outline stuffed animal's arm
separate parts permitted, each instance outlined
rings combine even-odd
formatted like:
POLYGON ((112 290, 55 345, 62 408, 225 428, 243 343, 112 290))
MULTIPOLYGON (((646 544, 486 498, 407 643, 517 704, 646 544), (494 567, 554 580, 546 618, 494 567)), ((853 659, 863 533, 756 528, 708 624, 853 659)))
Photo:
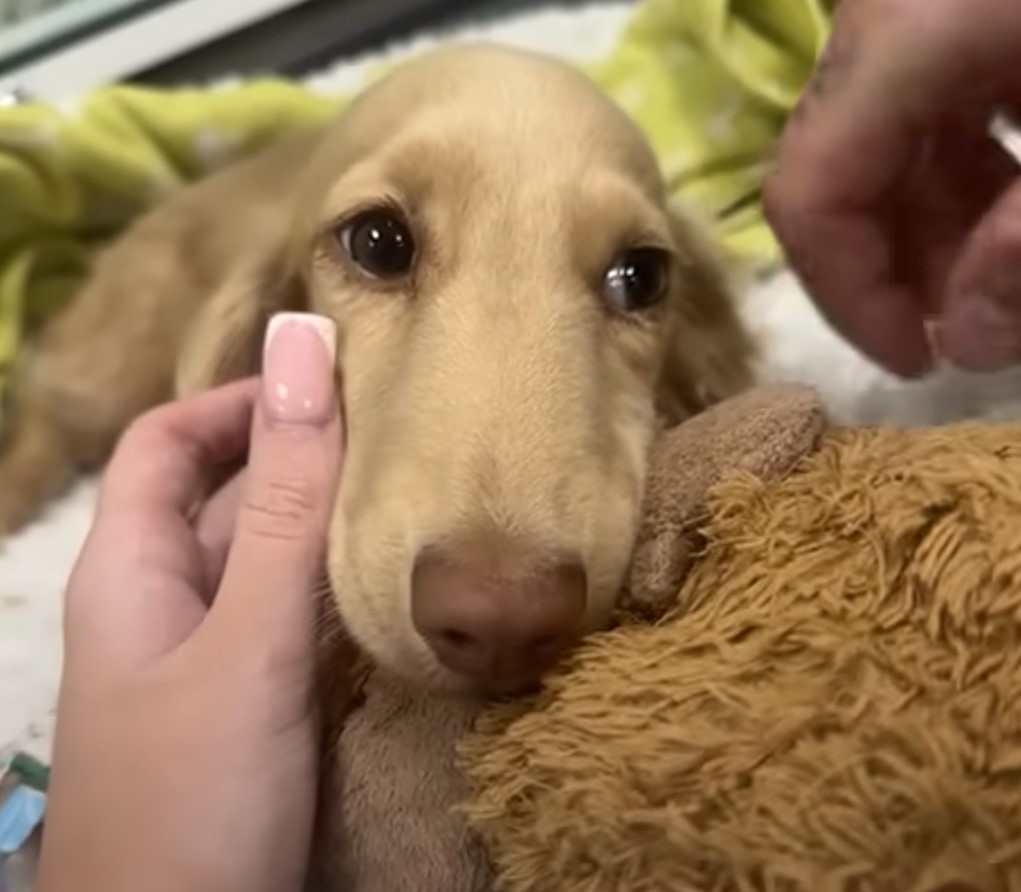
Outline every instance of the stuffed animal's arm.
POLYGON ((814 450, 826 423, 821 401, 812 389, 796 385, 772 385, 759 387, 726 401, 661 434, 653 448, 641 524, 628 578, 620 600, 621 610, 655 620, 673 605, 692 559, 709 492, 726 474, 741 470, 766 480, 787 474, 802 457, 814 450))

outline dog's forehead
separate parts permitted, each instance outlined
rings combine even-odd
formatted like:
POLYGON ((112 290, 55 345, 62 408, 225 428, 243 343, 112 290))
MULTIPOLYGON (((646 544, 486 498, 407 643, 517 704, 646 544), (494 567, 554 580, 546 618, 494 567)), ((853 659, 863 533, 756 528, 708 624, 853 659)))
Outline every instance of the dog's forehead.
POLYGON ((512 105, 539 102, 539 106, 564 100, 593 111, 610 106, 594 83, 578 70, 563 62, 534 53, 501 47, 467 45, 430 53, 406 63, 392 71, 364 94, 368 104, 393 106, 408 116, 432 106, 471 105, 477 103, 481 109, 490 107, 495 103, 512 105))
POLYGON ((381 153, 410 157, 432 157, 450 168, 484 161, 486 166, 526 164, 533 170, 576 164, 601 165, 625 170, 628 175, 655 183, 659 171, 644 136, 622 110, 580 72, 563 63, 527 52, 488 46, 464 46, 433 53, 398 68, 361 96, 338 123, 329 152, 346 165, 381 153))

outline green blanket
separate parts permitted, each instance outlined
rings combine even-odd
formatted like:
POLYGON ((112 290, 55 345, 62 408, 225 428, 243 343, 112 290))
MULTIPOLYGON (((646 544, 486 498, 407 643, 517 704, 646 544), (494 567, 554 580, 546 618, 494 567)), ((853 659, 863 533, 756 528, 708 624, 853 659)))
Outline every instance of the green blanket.
MULTIPOLYGON (((214 90, 161 90, 119 86, 97 90, 67 108, 30 103, 0 108, 0 400, 6 392, 13 366, 28 337, 55 311, 72 298, 87 269, 92 252, 168 192, 298 126, 332 118, 348 98, 318 95, 295 83, 270 78, 214 90)), ((589 67, 589 74, 644 127, 661 161, 673 197, 688 201, 713 221, 726 248, 759 267, 775 264, 780 254, 763 219, 758 198, 761 177, 776 138, 825 41, 834 0, 642 0, 610 57, 589 67)))

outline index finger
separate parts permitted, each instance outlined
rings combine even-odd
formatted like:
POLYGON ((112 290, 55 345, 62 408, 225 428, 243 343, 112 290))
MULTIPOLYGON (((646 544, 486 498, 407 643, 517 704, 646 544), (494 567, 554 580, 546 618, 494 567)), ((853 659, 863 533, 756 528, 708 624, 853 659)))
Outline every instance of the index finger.
POLYGON ((97 514, 66 591, 67 652, 82 666, 135 667, 170 650, 189 636, 205 616, 207 607, 201 596, 205 584, 189 513, 203 496, 214 465, 235 458, 246 450, 255 389, 255 380, 238 383, 153 410, 130 427, 121 440, 104 474, 97 514))
POLYGON ((184 400, 167 404, 151 411, 135 422, 123 436, 105 472, 99 495, 99 512, 101 516, 109 509, 169 512, 188 515, 205 493, 211 473, 219 466, 243 457, 248 445, 257 380, 251 377, 184 400))
POLYGON ((332 518, 343 453, 343 433, 335 379, 336 325, 328 318, 306 313, 282 313, 273 317, 266 333, 261 395, 253 417, 250 457, 220 587, 212 606, 208 628, 229 635, 234 642, 244 641, 248 655, 258 660, 266 651, 290 653, 299 663, 306 658, 315 602, 311 594, 321 574, 329 524, 332 518))
POLYGON ((971 90, 1013 70, 1009 58, 1016 54, 1021 33, 1021 15, 1010 0, 859 0, 838 6, 832 37, 814 80, 782 135, 778 162, 766 184, 766 211, 792 265, 833 325, 868 354, 893 371, 907 375, 923 373, 931 362, 920 301, 894 275, 894 256, 882 216, 882 204, 908 170, 928 128, 952 107, 974 105, 978 100, 971 90))

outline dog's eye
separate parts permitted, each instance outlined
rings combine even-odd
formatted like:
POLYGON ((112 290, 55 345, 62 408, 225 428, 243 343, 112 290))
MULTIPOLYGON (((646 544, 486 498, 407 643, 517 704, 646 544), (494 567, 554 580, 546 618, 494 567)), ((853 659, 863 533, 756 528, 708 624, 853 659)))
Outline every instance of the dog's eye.
POLYGON ((340 243, 353 262, 367 275, 380 279, 393 279, 407 275, 412 267, 415 254, 415 245, 409 229, 399 216, 388 210, 377 209, 364 212, 343 226, 339 232, 340 243))
POLYGON ((616 259, 605 275, 602 285, 602 297, 611 308, 620 312, 636 312, 650 308, 665 296, 668 277, 668 257, 663 251, 653 248, 637 248, 625 252, 616 259))

